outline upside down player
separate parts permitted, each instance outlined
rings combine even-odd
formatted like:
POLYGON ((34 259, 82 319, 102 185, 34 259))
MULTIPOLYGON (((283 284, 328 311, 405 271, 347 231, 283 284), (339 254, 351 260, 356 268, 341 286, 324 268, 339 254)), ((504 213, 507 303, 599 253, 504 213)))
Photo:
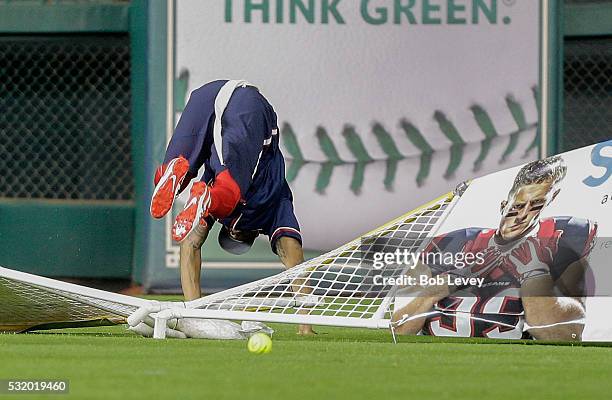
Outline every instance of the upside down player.
MULTIPOLYGON (((171 210, 174 199, 198 174, 199 168, 204 167, 202 179, 192 185, 189 198, 183 211, 177 216, 172 229, 173 240, 180 242, 180 268, 182 289, 186 300, 201 298, 200 274, 201 270, 201 249, 215 220, 222 224, 218 242, 224 249, 234 254, 241 254, 248 250, 260 232, 269 236, 271 246, 287 269, 304 261, 298 222, 294 214, 291 191, 285 179, 284 160, 279 147, 277 119, 275 111, 258 89, 244 81, 212 81, 193 91, 168 146, 163 164, 156 170, 155 187, 151 203, 151 213, 154 218, 161 218, 171 210)), ((309 325, 301 325, 297 331, 301 334, 314 333, 309 325)))
MULTIPOLYGON (((566 340, 580 340, 584 325, 584 277, 588 264, 588 258, 597 229, 596 223, 576 217, 558 217, 540 218, 541 211, 556 198, 560 191, 559 184, 566 176, 566 165, 561 157, 557 156, 527 164, 518 172, 507 199, 501 202, 502 217, 498 229, 466 228, 433 238, 426 252, 482 254, 481 262, 460 269, 450 265, 419 265, 417 270, 430 276, 443 275, 484 278, 482 286, 457 287, 444 284, 417 288, 422 291, 407 300, 408 304, 400 304, 392 319, 399 325, 397 332, 401 334, 423 334, 441 336, 474 336, 500 338, 518 338, 531 336, 537 339, 566 340)), ((415 295, 415 288, 404 288, 405 293, 415 295)))

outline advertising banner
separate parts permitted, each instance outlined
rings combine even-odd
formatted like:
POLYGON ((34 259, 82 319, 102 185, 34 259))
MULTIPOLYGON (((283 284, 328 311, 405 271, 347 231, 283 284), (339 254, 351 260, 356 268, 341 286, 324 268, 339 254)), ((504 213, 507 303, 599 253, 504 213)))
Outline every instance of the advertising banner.
MULTIPOLYGON (((277 112, 281 143, 305 249, 311 255, 333 249, 356 235, 444 193, 463 180, 516 165, 537 158, 539 46, 539 1, 514 0, 393 1, 389 0, 230 0, 220 1, 176 0, 175 5, 175 90, 176 122, 191 92, 207 82, 219 79, 244 79, 257 86, 277 112)), ((211 267, 278 268, 279 263, 262 236, 250 252, 238 258, 218 250, 215 231, 204 247, 204 262, 211 267)), ((170 223, 166 223, 163 245, 167 252, 160 270, 150 271, 157 281, 177 280, 178 247, 170 241, 170 223)), ((180 211, 186 195, 175 206, 180 211)))
POLYGON ((522 338, 526 332, 538 338, 565 340, 577 338, 563 336, 569 331, 585 340, 612 340, 612 326, 608 311, 612 305, 612 225, 612 178, 612 140, 485 176, 472 181, 436 234, 423 255, 422 269, 415 269, 415 279, 404 288, 396 299, 396 313, 410 313, 414 298, 448 289, 448 293, 430 299, 433 312, 427 315, 422 328, 424 333, 439 336, 477 336, 499 338, 522 338))

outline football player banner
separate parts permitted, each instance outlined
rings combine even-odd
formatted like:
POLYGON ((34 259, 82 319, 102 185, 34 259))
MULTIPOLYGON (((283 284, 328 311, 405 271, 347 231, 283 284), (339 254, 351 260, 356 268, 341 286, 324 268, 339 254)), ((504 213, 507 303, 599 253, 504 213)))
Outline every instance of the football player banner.
POLYGON ((518 338, 532 336, 543 339, 567 340, 612 340, 612 321, 609 316, 612 299, 612 158, 612 140, 488 175, 474 180, 460 198, 419 259, 420 263, 409 273, 413 278, 404 282, 395 299, 395 319, 407 333, 420 333, 439 336, 464 336, 503 338, 518 338), (420 313, 426 316, 418 320, 410 317, 420 313))

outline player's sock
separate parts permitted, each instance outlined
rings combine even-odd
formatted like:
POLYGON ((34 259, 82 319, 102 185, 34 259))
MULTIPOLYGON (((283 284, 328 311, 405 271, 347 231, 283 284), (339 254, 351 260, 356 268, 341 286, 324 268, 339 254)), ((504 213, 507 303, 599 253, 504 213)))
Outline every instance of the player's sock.
POLYGON ((208 211, 211 203, 210 192, 207 186, 204 182, 198 182, 193 184, 190 193, 190 197, 183 210, 176 218, 172 230, 172 236, 175 241, 179 242, 185 239, 196 226, 200 225, 205 226, 206 224, 205 219, 208 215, 208 211))
POLYGON ((153 193, 150 209, 151 215, 155 218, 161 218, 167 214, 172 207, 175 198, 179 192, 186 175, 189 169, 189 162, 181 156, 172 160, 166 165, 162 165, 157 169, 155 179, 156 186, 153 193))

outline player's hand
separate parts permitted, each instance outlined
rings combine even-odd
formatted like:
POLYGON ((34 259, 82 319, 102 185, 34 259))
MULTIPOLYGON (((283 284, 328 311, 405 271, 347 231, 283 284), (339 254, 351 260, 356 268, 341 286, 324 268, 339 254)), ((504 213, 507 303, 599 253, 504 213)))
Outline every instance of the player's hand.
POLYGON ((209 214, 211 202, 211 197, 209 187, 203 182, 197 182, 192 187, 190 191, 190 197, 181 213, 176 217, 172 230, 172 236, 175 241, 180 242, 186 238, 197 226, 207 226, 205 219, 209 214))

